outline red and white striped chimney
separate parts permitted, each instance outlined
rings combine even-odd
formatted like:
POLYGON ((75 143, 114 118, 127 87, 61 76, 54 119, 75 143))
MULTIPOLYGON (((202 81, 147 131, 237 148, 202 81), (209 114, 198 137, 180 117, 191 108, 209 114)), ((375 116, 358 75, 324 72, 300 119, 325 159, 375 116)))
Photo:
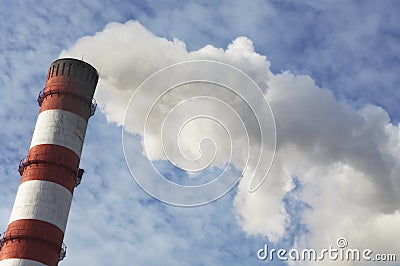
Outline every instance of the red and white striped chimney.
POLYGON ((95 68, 83 61, 68 58, 56 60, 52 63, 48 72, 45 89, 39 94, 38 101, 41 107, 27 157, 21 161, 19 169, 22 176, 7 229, 0 241, 0 266, 29 266, 56 265, 65 255, 65 248, 63 240, 74 189, 79 182, 83 172, 79 167, 80 158, 88 120, 94 112, 96 106, 93 97, 98 79, 98 74, 95 68))

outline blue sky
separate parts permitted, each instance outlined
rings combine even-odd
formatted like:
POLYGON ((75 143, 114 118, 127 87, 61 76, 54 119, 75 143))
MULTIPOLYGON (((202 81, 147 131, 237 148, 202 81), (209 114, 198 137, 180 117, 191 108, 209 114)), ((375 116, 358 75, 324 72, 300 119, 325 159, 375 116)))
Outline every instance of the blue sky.
MULTIPOLYGON (((176 38, 185 43, 186 52, 197 51, 207 45, 225 49, 238 37, 243 36, 252 41, 254 53, 266 56, 263 62, 272 73, 268 83, 271 88, 270 99, 277 112, 277 124, 281 131, 283 165, 288 169, 287 181, 266 182, 266 187, 281 186, 280 192, 263 189, 256 200, 249 202, 238 187, 215 203, 195 208, 182 208, 165 205, 146 194, 133 180, 124 159, 121 137, 121 127, 116 119, 110 118, 102 101, 94 117, 90 118, 80 166, 86 170, 83 181, 75 192, 64 241, 68 247, 67 256, 61 265, 266 265, 257 259, 256 251, 274 239, 274 247, 327 247, 317 236, 325 236, 327 243, 334 244, 329 228, 339 234, 347 234, 353 243, 365 243, 367 231, 379 234, 373 248, 388 252, 399 252, 393 241, 400 235, 395 226, 400 216, 399 195, 399 146, 400 54, 400 1, 394 1, 201 1, 99 1, 41 1, 28 3, 21 1, 3 1, 0 5, 0 86, 3 92, 0 102, 0 145, 2 149, 0 156, 0 227, 5 231, 19 181, 18 163, 27 153, 39 109, 36 102, 37 95, 44 86, 48 65, 65 50, 75 51, 77 39, 101 32, 110 22, 118 22, 128 29, 127 21, 136 20, 153 35, 171 41, 176 38), (361 228, 359 237, 343 231, 346 218, 350 229, 361 228), (295 112, 312 118, 298 124, 295 112), (370 221, 371 227, 357 220, 356 215, 370 221), (277 203, 262 192, 279 196, 277 203), (330 220, 338 220, 336 227, 324 220, 323 216, 330 220), (377 194, 376 199, 365 196, 371 191, 377 194), (353 140, 354 131, 358 137, 353 140)), ((90 47, 96 47, 96 39, 85 39, 90 47)), ((138 145, 135 149, 140 157, 141 149, 138 145)), ((287 265, 275 261, 269 265, 287 265)), ((105 63, 102 67, 104 74, 108 71, 105 63)), ((110 65, 119 62, 108 58, 110 65)), ((104 54, 111 52, 105 45, 104 54)), ((282 174, 280 170, 276 170, 277 177, 282 174)))

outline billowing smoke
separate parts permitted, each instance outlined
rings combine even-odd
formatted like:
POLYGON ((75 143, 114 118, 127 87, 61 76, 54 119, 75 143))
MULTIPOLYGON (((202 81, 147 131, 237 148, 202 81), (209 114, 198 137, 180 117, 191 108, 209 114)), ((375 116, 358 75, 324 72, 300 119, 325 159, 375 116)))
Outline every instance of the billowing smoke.
MULTIPOLYGON (((348 104, 337 101, 329 89, 318 88, 310 76, 299 76, 286 72, 274 74, 269 71, 270 63, 266 57, 255 52, 252 41, 245 37, 238 37, 226 49, 216 48, 210 45, 196 51, 187 51, 184 42, 175 39, 171 41, 154 35, 136 21, 123 24, 111 23, 101 32, 80 39, 66 51, 62 52, 61 57, 81 57, 84 53, 84 59, 95 66, 100 72, 100 82, 95 97, 108 121, 122 125, 129 99, 142 82, 152 74, 172 64, 188 60, 201 59, 215 60, 233 65, 251 77, 262 90, 271 106, 275 118, 278 138, 276 157, 266 182, 255 193, 248 193, 249 178, 245 175, 239 184, 234 201, 238 222, 249 235, 263 235, 273 242, 278 242, 288 234, 293 223, 301 224, 306 230, 294 234, 296 247, 326 248, 335 244, 338 237, 345 237, 352 247, 369 248, 377 252, 400 252, 398 244, 400 214, 399 210, 400 194, 400 155, 399 126, 392 124, 385 110, 375 105, 369 105, 357 110, 348 104), (303 206, 289 211, 288 204, 303 206)), ((212 125, 201 123, 188 129, 187 137, 181 140, 190 156, 199 156, 198 142, 192 142, 211 132, 217 143, 221 143, 220 152, 227 153, 228 149, 224 150, 226 137, 212 125)), ((184 91, 169 96, 170 101, 165 101, 161 108, 155 112, 154 125, 160 124, 172 106, 190 94, 184 91)), ((157 145, 150 150, 151 160, 165 159, 157 145)), ((141 127, 131 120, 129 131, 136 134, 144 135, 141 127)), ((233 164, 240 162, 244 158, 234 155, 233 164)), ((262 146, 266 152, 272 152, 273 146, 262 146)), ((224 93, 215 92, 213 96, 225 98, 224 93)), ((250 172, 256 166, 253 161, 248 166, 250 172)), ((235 106, 237 98, 226 99, 235 106)), ((355 262, 339 262, 343 265, 353 265, 355 262)), ((155 142, 160 136, 153 135, 155 142)), ((253 106, 256 112, 259 106, 253 106)), ((242 141, 238 135, 237 140, 242 141)))

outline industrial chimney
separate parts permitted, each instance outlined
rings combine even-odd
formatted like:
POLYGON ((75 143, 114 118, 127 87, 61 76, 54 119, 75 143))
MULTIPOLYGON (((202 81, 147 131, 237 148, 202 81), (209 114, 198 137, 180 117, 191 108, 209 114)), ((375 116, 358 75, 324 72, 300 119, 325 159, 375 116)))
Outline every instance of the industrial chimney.
POLYGON ((19 171, 22 176, 6 232, 0 237, 0 266, 29 266, 56 265, 65 257, 66 249, 63 243, 64 234, 74 189, 80 182, 83 170, 78 168, 88 120, 95 110, 96 106, 93 96, 98 80, 98 74, 95 68, 85 62, 75 59, 66 58, 54 61, 49 68, 45 89, 39 93, 38 102, 41 106, 27 157, 20 162, 19 171))

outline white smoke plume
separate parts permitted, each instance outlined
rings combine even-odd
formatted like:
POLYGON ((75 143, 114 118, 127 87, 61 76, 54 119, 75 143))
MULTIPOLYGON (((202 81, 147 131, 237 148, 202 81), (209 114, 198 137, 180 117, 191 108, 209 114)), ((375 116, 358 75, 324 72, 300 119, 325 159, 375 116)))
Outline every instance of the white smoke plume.
MULTIPOLYGON (((345 237, 352 247, 369 248, 377 252, 400 252, 398 244, 400 214, 399 210, 400 194, 400 155, 399 126, 391 123, 385 110, 372 104, 358 110, 343 102, 338 101, 329 89, 318 88, 310 76, 299 76, 286 72, 274 74, 269 71, 270 63, 266 56, 255 53, 252 41, 245 37, 238 37, 225 50, 208 45, 198 51, 187 51, 184 41, 176 40, 171 41, 154 35, 139 23, 131 21, 124 24, 111 23, 101 32, 80 39, 69 49, 61 53, 61 57, 80 57, 84 54, 84 60, 94 65, 100 72, 100 81, 95 97, 108 121, 121 125, 130 97, 143 81, 156 71, 175 63, 196 59, 206 59, 224 62, 235 66, 250 76, 263 91, 271 106, 276 120, 278 142, 275 161, 267 180, 255 193, 247 193, 249 179, 244 176, 239 185, 234 201, 238 222, 247 234, 267 236, 270 241, 277 242, 284 238, 293 218, 285 207, 284 198, 289 195, 308 207, 301 211, 300 221, 307 229, 307 233, 299 233, 295 238, 295 247, 325 248, 335 244, 338 237, 345 237)), ((216 139, 220 138, 223 144, 225 137, 205 124, 193 128, 191 134, 204 130, 200 135, 212 131, 216 139)), ((161 152, 156 148, 151 152, 153 159, 161 159, 161 152)), ((131 129, 134 133, 144 134, 133 122, 131 129)), ((193 148, 189 138, 188 151, 198 151, 198 147, 193 148)), ((340 265, 353 265, 355 262, 340 262, 340 265)), ((164 107, 171 107, 174 103, 166 102, 164 107)), ((186 95, 174 95, 180 99, 186 95)), ((263 147, 270 152, 271 147, 263 147)), ((240 156, 232 161, 240 161, 240 156)))

